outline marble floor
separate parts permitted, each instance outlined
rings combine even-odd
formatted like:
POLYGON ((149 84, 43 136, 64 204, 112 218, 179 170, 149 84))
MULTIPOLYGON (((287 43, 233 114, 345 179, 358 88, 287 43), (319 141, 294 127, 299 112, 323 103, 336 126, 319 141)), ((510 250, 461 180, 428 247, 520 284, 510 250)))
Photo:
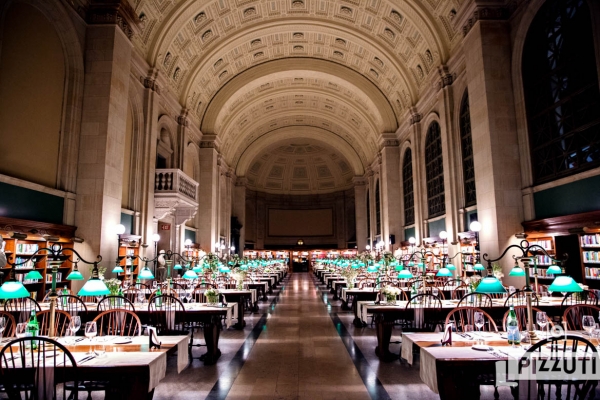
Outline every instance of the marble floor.
MULTIPOLYGON (((319 284, 312 273, 291 273, 268 300, 261 303, 259 312, 245 315, 247 325, 241 332, 233 329, 224 330, 221 335, 220 348, 223 354, 215 366, 205 366, 199 359, 194 359, 188 368, 177 375, 174 366, 174 357, 170 358, 168 374, 155 390, 154 399, 291 399, 416 399, 420 400, 439 399, 420 379, 418 361, 412 366, 400 362, 380 363, 374 352, 376 344, 375 329, 371 327, 356 328, 352 325, 353 313, 341 310, 341 301, 334 301, 324 286, 319 284)), ((483 387, 481 399, 493 399, 493 388, 483 387)), ((512 399, 508 390, 500 391, 500 399, 512 399)), ((194 350, 195 357, 204 352, 203 348, 194 350)), ((399 352, 397 344, 390 347, 392 351, 399 352)), ((393 338, 400 338, 400 332, 395 332, 393 338)))

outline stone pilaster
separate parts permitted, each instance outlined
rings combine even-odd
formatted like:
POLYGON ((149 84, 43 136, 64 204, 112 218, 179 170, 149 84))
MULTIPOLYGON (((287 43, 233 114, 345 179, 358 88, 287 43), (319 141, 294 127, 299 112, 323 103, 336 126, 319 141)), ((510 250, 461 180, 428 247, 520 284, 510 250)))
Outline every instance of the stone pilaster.
MULTIPOLYGON (((514 239, 514 234, 522 230, 521 223, 523 217, 518 139, 517 138, 511 74, 511 49, 508 23, 504 21, 477 20, 464 39, 465 66, 468 84, 473 142, 474 163, 476 171, 477 204, 478 218, 482 225, 480 236, 480 245, 482 253, 488 253, 492 258, 498 256, 514 239)), ((511 266, 510 258, 503 266, 506 277, 511 266)))
POLYGON ((368 234, 367 229, 367 219, 366 196, 367 183, 365 179, 361 177, 355 177, 353 180, 354 184, 355 198, 355 209, 356 231, 356 238, 357 248, 359 252, 364 251, 366 247, 368 234))
POLYGON ((214 141, 201 141, 199 152, 200 172, 200 176, 198 196, 198 219, 199 225, 197 239, 202 249, 208 252, 214 250, 214 245, 218 238, 217 230, 218 222, 218 196, 217 198, 218 191, 219 171, 217 163, 218 157, 218 153, 214 141))
POLYGON ((382 230, 382 238, 385 244, 385 249, 390 251, 391 247, 389 240, 390 235, 395 235, 396 239, 400 240, 400 234, 403 208, 402 201, 402 196, 400 190, 400 163, 399 142, 395 139, 389 139, 384 142, 384 146, 381 151, 382 160, 381 169, 381 176, 380 180, 381 184, 382 230))
POLYGON ((232 215, 237 218, 239 222, 242 226, 240 229, 239 242, 238 249, 236 249, 237 254, 242 255, 245 244, 246 213, 246 186, 247 182, 246 178, 242 177, 241 178, 237 178, 233 192, 233 198, 232 215))
MULTIPOLYGON (((124 148, 128 100, 129 75, 132 45, 127 37, 118 26, 111 24, 89 25, 86 34, 85 75, 80 146, 77 179, 77 203, 75 213, 75 222, 78 227, 78 234, 86 240, 81 247, 86 258, 93 259, 96 255, 101 254, 107 267, 116 259, 118 249, 114 226, 120 223, 124 148)), ((87 272, 85 267, 81 272, 87 272)))
POLYGON ((423 149, 422 126, 421 122, 422 116, 414 107, 411 111, 410 121, 411 123, 409 138, 412 145, 411 150, 413 174, 414 212, 415 224, 415 238, 420 245, 424 234, 424 221, 426 217, 426 210, 427 194, 425 186, 425 177, 424 164, 422 163, 423 155, 423 149))

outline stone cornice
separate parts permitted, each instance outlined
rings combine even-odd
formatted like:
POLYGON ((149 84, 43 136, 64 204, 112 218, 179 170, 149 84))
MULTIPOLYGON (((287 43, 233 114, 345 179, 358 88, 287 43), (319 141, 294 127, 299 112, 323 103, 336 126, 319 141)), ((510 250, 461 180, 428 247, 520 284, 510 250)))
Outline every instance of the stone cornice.
POLYGON ((462 27, 463 36, 466 36, 470 31, 477 21, 507 20, 510 15, 509 7, 505 6, 476 6, 462 27))
POLYGON ((87 11, 87 20, 88 24, 116 24, 125 34, 130 39, 139 32, 138 24, 140 23, 139 19, 134 10, 127 0, 92 0, 87 11))

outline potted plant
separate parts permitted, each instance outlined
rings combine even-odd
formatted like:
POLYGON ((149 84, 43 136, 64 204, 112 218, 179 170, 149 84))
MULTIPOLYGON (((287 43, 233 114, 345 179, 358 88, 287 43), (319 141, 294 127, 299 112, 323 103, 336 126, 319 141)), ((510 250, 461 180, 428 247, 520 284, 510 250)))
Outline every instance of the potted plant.
POLYGON ((397 297, 400 293, 400 289, 396 287, 392 286, 387 286, 383 288, 382 287, 381 292, 385 295, 386 299, 386 303, 395 305, 396 303, 397 297))
POLYGON ((204 293, 206 297, 208 305, 215 305, 218 303, 219 299, 219 294, 220 294, 218 290, 213 288, 208 288, 204 293))
POLYGON ((494 276, 499 280, 500 280, 505 277, 501 266, 498 262, 494 262, 493 264, 492 262, 492 271, 494 276))

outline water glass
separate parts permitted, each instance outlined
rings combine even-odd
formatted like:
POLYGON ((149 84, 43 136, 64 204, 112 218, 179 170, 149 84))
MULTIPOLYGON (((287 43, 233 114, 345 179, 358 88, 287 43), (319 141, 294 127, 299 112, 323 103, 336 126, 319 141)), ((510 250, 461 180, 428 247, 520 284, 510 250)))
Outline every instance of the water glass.
POLYGON ((475 312, 474 315, 474 323, 478 330, 478 340, 479 344, 485 344, 482 342, 484 342, 483 338, 481 335, 481 330, 485 324, 485 321, 484 316, 482 312, 475 312))
MULTIPOLYGON (((540 326, 540 330, 544 330, 545 332, 545 328, 548 322, 547 316, 546 312, 540 311, 538 311, 536 315, 536 321, 539 326, 540 326)), ((546 335, 546 339, 547 337, 547 332, 546 335)))
POLYGON ((433 287, 432 290, 432 295, 437 296, 439 295, 439 289, 437 287, 433 287))
POLYGON ((586 315, 582 317, 582 325, 583 329, 587 332, 590 337, 592 336, 592 333, 596 326, 596 324, 593 316, 589 315, 586 315))
POLYGON ((78 330, 80 329, 81 325, 81 320, 79 316, 72 316, 68 326, 68 330, 71 334, 73 337, 73 343, 75 343, 75 337, 78 330))
POLYGON ((5 329, 6 325, 6 321, 5 317, 0 317, 0 339, 2 338, 3 332, 5 329))
POLYGON ((17 324, 15 333, 17 338, 21 338, 26 336, 27 332, 27 323, 25 322, 23 323, 19 323, 17 324))

